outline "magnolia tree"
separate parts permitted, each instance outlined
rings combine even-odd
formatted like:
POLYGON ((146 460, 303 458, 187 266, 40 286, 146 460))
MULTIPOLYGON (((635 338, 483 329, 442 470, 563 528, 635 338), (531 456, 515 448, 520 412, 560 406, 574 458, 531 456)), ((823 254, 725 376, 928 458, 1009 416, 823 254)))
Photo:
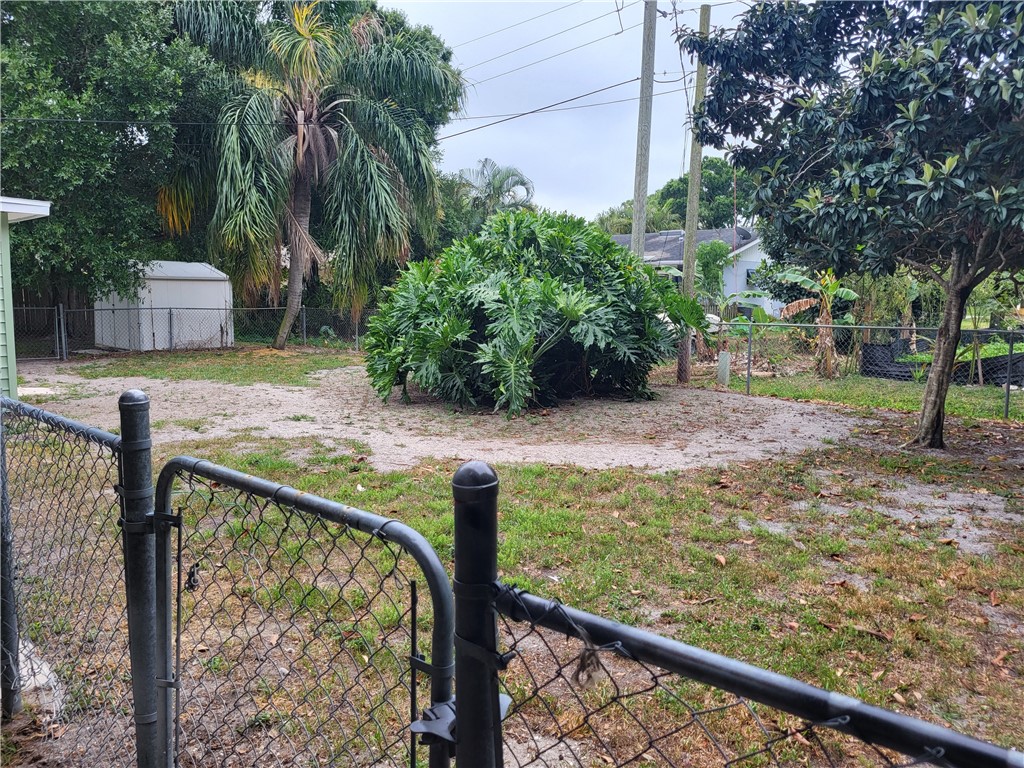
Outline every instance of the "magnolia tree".
POLYGON ((944 406, 966 306, 973 289, 992 275, 1016 280, 1024 266, 1024 61, 1024 3, 837 3, 760 4, 747 11, 736 29, 704 36, 680 29, 679 44, 710 66, 709 94, 696 121, 703 141, 721 149, 731 145, 733 162, 757 176, 754 211, 783 242, 796 264, 883 275, 903 266, 941 286, 946 298, 914 443, 943 448, 944 406))

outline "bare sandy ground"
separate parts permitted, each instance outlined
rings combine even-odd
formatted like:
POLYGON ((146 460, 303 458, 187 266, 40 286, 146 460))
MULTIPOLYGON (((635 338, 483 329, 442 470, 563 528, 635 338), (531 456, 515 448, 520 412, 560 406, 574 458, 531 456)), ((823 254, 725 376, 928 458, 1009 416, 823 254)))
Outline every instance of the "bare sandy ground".
POLYGON ((534 462, 600 468, 627 466, 666 471, 762 459, 819 445, 825 439, 843 439, 860 421, 828 407, 701 389, 655 386, 656 401, 577 400, 510 420, 484 409, 458 410, 420 394, 409 405, 398 402, 398 390, 390 403, 382 403, 371 388, 363 368, 357 366, 320 373, 317 387, 291 387, 268 385, 241 386, 205 381, 169 381, 139 378, 85 379, 74 374, 74 364, 30 361, 18 367, 27 387, 50 388, 53 394, 33 396, 32 400, 48 410, 106 429, 117 427, 117 396, 126 389, 139 388, 151 396, 154 440, 158 443, 237 437, 241 444, 251 437, 284 439, 314 437, 329 445, 360 443, 368 446, 372 464, 381 471, 415 466, 427 458, 479 459, 491 462, 534 462))

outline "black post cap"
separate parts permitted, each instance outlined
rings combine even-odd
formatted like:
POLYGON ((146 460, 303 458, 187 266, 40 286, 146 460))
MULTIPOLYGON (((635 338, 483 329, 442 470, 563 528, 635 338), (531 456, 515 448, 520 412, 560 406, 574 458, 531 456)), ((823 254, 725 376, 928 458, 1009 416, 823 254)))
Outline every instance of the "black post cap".
POLYGON ((456 501, 465 502, 472 502, 484 498, 496 496, 498 492, 499 481, 496 471, 484 461, 474 460, 464 463, 455 473, 452 480, 453 494, 456 501))
POLYGON ((150 399, 144 391, 136 389, 129 389, 122 393, 119 398, 118 403, 120 409, 129 409, 148 408, 150 403, 150 399))

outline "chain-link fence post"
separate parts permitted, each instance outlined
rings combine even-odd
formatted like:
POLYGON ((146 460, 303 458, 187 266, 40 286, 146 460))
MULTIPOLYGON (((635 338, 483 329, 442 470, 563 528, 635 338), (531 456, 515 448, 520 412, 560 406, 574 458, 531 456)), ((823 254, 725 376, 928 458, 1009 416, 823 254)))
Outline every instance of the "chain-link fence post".
POLYGON ((499 768, 503 765, 501 719, 499 699, 496 613, 493 602, 493 589, 497 576, 497 510, 499 482, 494 469, 484 462, 473 461, 463 464, 456 472, 452 481, 454 501, 454 567, 456 682, 456 765, 480 768, 499 768))
POLYGON ((307 343, 307 326, 306 307, 300 307, 301 319, 301 323, 302 343, 304 347, 307 343))
POLYGON ((127 607, 128 633, 137 752, 137 765, 141 768, 159 768, 166 763, 162 758, 158 734, 157 711, 156 637, 154 502, 150 426, 150 399, 141 390, 127 390, 119 399, 121 434, 121 472, 119 492, 121 499, 127 607))
POLYGON ((7 469, 6 434, 0 412, 0 698, 2 702, 2 718, 8 719, 22 710, 20 686, 18 626, 14 584, 15 570, 13 556, 13 531, 7 469))
POLYGON ((750 396, 751 388, 752 364, 752 346, 753 322, 752 320, 748 322, 747 337, 747 354, 746 377, 746 394, 750 396))
POLYGON ((1011 389, 1013 380, 1013 375, 1014 365, 1013 361, 1014 341, 1014 333, 1011 329, 1009 333, 1008 345, 1007 370, 1005 389, 1003 416, 1004 420, 1008 420, 1009 418, 1011 389))

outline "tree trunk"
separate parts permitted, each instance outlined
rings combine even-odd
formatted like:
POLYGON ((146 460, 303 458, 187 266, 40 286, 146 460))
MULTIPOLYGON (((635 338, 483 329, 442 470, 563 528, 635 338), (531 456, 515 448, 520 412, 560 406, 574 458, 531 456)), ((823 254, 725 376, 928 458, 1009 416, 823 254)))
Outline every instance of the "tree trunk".
POLYGON ((293 220, 289 229, 289 267, 286 310, 273 347, 279 350, 284 350, 289 335, 301 308, 309 232, 311 200, 311 180, 305 172, 298 172, 293 186, 292 197, 289 203, 293 220))
POLYGON ((683 335, 683 339, 677 344, 677 359, 676 382, 682 385, 689 384, 690 380, 691 356, 691 344, 690 329, 686 328, 683 335))
POLYGON ((944 425, 944 404, 951 380, 957 349, 961 336, 961 326, 967 301, 973 286, 961 287, 951 281, 943 312, 943 317, 937 333, 935 347, 924 394, 918 432, 910 444, 939 449, 945 448, 943 431, 944 425))
POLYGON ((834 335, 832 326, 833 320, 830 310, 823 296, 820 302, 821 310, 817 319, 818 331, 816 342, 816 371, 819 376, 826 379, 835 378, 835 352, 834 335))

